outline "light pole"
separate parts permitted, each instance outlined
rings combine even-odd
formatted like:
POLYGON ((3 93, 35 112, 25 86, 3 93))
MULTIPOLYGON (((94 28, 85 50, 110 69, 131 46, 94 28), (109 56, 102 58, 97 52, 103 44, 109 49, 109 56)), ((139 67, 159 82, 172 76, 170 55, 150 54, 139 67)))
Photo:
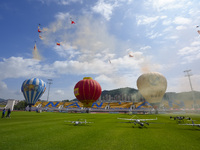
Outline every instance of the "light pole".
POLYGON ((48 79, 47 85, 48 83, 49 85, 48 89, 47 102, 49 98, 50 86, 52 83, 53 85, 52 81, 54 81, 52 79, 48 79))
POLYGON ((190 74, 190 71, 192 70, 185 70, 184 72, 187 74, 184 76, 187 76, 189 80, 190 85, 192 93, 192 95, 194 103, 193 107, 193 109, 196 104, 194 93, 191 81, 190 76, 192 76, 192 74, 190 74))

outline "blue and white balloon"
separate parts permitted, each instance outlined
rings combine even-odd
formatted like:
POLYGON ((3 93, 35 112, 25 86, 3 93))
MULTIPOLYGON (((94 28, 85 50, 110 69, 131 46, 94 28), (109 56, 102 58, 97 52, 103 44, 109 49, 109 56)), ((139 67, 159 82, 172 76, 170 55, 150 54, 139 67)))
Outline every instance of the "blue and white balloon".
POLYGON ((43 94, 45 92, 46 88, 46 83, 42 80, 38 78, 30 78, 32 79, 28 79, 24 81, 22 85, 21 90, 27 103, 29 106, 34 105, 43 94))

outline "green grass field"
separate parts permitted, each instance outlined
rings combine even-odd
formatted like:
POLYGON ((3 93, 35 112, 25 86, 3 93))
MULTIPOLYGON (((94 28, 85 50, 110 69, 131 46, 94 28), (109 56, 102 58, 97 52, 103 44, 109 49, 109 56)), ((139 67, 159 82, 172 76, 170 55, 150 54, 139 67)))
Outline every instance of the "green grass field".
MULTIPOLYGON (((131 116, 126 114, 83 114, 79 113, 75 114, 46 112, 39 113, 33 112, 11 112, 11 118, 0 118, 0 149, 3 150, 70 150, 123 150, 131 149, 144 150, 148 149, 153 150, 158 149, 167 150, 171 149, 188 150, 195 150, 200 149, 200 128, 191 126, 179 126, 174 120, 170 120, 168 115, 136 115, 140 118, 158 118, 157 123, 159 124, 151 124, 145 128, 139 128, 137 125, 133 128, 131 123, 120 123, 124 121, 116 119, 119 117, 131 118, 131 116), (75 126, 70 123, 63 122, 67 120, 76 120, 79 119, 88 119, 86 120, 94 123, 85 125, 75 126)), ((198 121, 194 123, 200 123, 200 115, 187 115, 198 121)))

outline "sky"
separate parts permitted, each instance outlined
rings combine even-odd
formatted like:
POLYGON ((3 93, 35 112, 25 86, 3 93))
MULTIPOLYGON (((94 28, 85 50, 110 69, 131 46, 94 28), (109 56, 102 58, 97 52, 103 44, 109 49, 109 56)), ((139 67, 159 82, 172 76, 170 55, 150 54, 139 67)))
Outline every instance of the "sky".
MULTIPOLYGON (((184 92, 191 91, 189 80, 184 71, 190 69, 192 88, 196 91, 200 91, 200 36, 197 31, 200 24, 200 4, 199 0, 118 0, 22 0, 18 1, 14 0, 0 0, 0 67, 0 98, 9 99, 15 99, 24 100, 21 90, 21 86, 24 80, 35 77, 39 78, 47 83, 49 78, 53 80, 50 87, 49 100, 52 101, 70 100, 75 98, 74 93, 74 85, 85 77, 91 77, 101 85, 102 90, 110 90, 120 88, 129 87, 137 89, 137 78, 144 73, 151 72, 158 72, 165 76, 167 80, 167 92, 184 92), (37 52, 35 54, 34 47, 35 43, 37 52), (129 57, 130 52, 134 57, 129 57), (38 27, 42 32, 38 33, 38 27), (61 43, 59 47, 56 42, 61 43), (71 24, 72 20, 76 24, 71 24)), ((46 100, 48 93, 48 83, 47 88, 41 99, 46 100)))

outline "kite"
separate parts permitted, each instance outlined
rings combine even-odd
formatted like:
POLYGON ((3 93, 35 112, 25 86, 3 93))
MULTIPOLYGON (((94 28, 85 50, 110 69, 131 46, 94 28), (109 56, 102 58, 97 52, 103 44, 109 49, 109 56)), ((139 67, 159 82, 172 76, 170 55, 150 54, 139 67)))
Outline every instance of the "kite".
POLYGON ((71 22, 71 24, 75 24, 75 21, 72 20, 72 18, 70 18, 71 22))
POLYGON ((56 42, 56 45, 60 46, 61 44, 58 42, 56 42))
POLYGON ((38 32, 41 33, 42 31, 40 29, 40 25, 42 24, 39 24, 38 28, 38 32))
POLYGON ((61 42, 59 40, 55 39, 56 44, 57 46, 61 46, 61 42))
POLYGON ((134 57, 133 52, 129 52, 129 57, 134 57))
MULTIPOLYGON (((200 35, 200 30, 198 30, 197 31, 200 35)), ((199 25, 197 25, 196 28, 199 28, 199 25)))
POLYGON ((71 20, 71 24, 75 24, 75 22, 71 20))
POLYGON ((39 33, 39 37, 42 41, 43 39, 43 38, 39 33))
POLYGON ((40 60, 41 60, 42 57, 40 55, 37 48, 36 43, 36 41, 34 46, 33 53, 33 59, 40 60))
POLYGON ((40 34, 42 32, 39 28, 38 31, 40 34))
POLYGON ((35 52, 37 50, 36 43, 35 41, 34 50, 35 52))

